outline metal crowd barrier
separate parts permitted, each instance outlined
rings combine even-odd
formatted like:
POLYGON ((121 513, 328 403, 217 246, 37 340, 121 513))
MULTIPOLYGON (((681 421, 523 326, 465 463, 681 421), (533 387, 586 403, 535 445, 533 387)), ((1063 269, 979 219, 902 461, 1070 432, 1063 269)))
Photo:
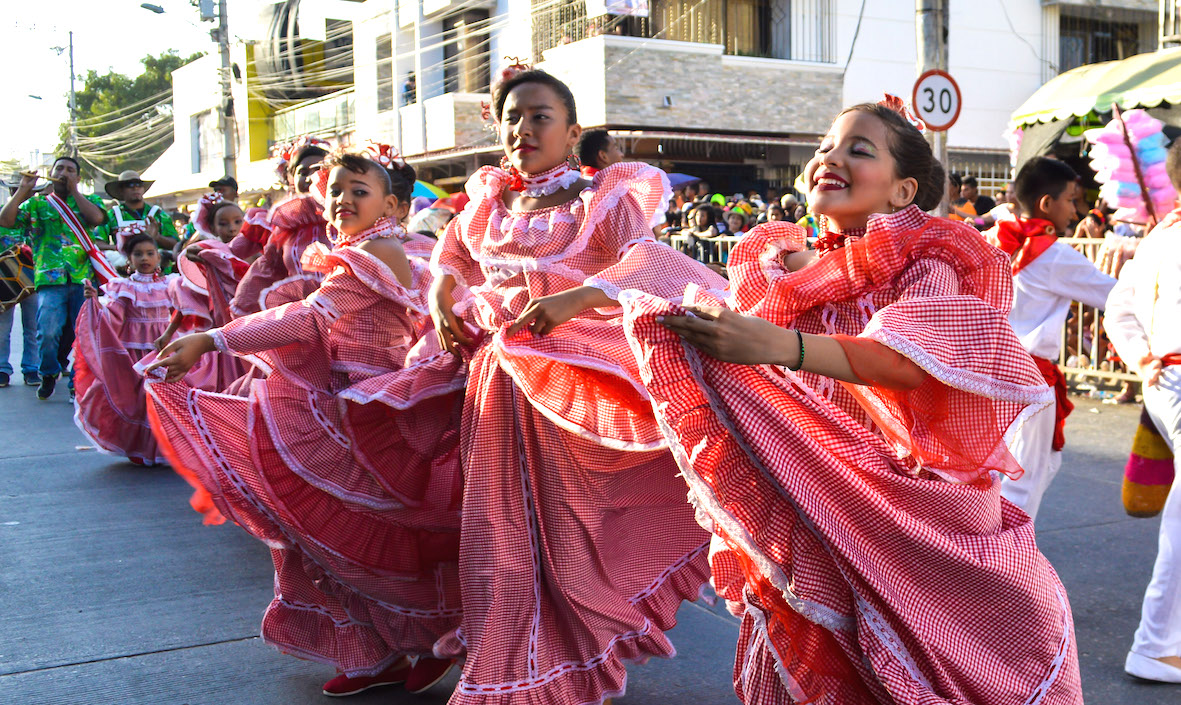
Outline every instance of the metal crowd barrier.
MULTIPOLYGON (((1089 384, 1096 386, 1114 387, 1125 381, 1137 381, 1138 377, 1117 360, 1109 359, 1109 344, 1101 330, 1102 317, 1097 310, 1076 302, 1062 332, 1062 352, 1058 363, 1069 380, 1077 384, 1089 384)), ((708 240, 699 240, 697 253, 688 253, 689 237, 678 234, 668 237, 671 246, 704 262, 725 264, 733 247, 742 238, 731 236, 721 236, 708 240)), ((1061 238, 1061 242, 1076 248, 1094 262, 1098 261, 1099 250, 1105 240, 1094 238, 1061 238)))
MULTIPOLYGON (((1102 317, 1097 309, 1075 302, 1072 308, 1073 315, 1066 321, 1062 334, 1062 351, 1058 363, 1069 381, 1115 387, 1121 383, 1138 381, 1138 377, 1127 369, 1121 361, 1110 359, 1114 352, 1102 331, 1102 317)), ((1105 240, 1100 238, 1062 238, 1058 241, 1071 245, 1093 262, 1099 262, 1099 254, 1105 240)))

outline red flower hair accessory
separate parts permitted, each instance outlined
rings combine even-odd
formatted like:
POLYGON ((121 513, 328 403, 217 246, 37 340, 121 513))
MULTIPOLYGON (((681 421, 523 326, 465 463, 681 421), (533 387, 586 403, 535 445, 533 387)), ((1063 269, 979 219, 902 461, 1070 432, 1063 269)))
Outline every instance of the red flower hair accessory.
POLYGON ((501 69, 498 74, 497 79, 494 83, 503 83, 518 74, 525 71, 532 70, 532 66, 524 62, 517 57, 508 57, 506 56, 504 60, 514 62, 509 65, 501 69))
POLYGON ((405 161, 393 146, 371 141, 365 148, 365 154, 371 159, 387 169, 396 168, 400 169, 407 165, 405 161))
POLYGON ((911 112, 905 101, 900 97, 888 93, 884 93, 884 98, 878 104, 892 110, 902 116, 904 119, 921 132, 926 129, 925 123, 911 112))

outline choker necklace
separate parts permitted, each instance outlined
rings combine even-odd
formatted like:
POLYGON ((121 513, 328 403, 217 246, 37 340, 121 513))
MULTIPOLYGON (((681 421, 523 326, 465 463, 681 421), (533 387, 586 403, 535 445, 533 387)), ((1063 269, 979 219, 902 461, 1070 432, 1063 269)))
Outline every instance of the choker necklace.
POLYGON ((351 237, 343 234, 331 225, 328 226, 328 237, 334 249, 355 245, 368 240, 379 238, 400 237, 403 231, 400 225, 394 225, 388 217, 382 216, 371 227, 351 237))
MULTIPOLYGON (((846 246, 846 244, 862 237, 866 234, 867 229, 863 227, 859 228, 853 228, 840 232, 835 232, 827 230, 819 237, 815 243, 814 247, 819 255, 823 255, 846 246)), ((824 225, 827 225, 826 220, 824 225)))
POLYGON ((572 169, 567 162, 562 162, 558 166, 536 175, 527 174, 514 169, 520 178, 519 189, 514 188, 513 190, 518 190, 525 196, 532 198, 537 198, 554 194, 571 186, 580 178, 580 173, 576 170, 572 169))
POLYGON ((137 272, 132 272, 129 277, 131 280, 139 282, 148 283, 156 281, 160 278, 160 270, 155 270, 157 271, 150 274, 144 274, 137 272))

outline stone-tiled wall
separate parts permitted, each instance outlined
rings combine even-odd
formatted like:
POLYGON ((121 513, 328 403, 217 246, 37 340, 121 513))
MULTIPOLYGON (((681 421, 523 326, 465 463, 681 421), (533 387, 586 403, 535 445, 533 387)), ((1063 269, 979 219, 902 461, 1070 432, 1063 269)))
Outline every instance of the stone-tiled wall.
POLYGON ((576 93, 580 122, 589 126, 606 124, 670 130, 729 131, 776 135, 823 133, 841 107, 842 78, 839 66, 723 55, 722 46, 611 36, 599 36, 548 50, 542 67, 566 81, 576 93))

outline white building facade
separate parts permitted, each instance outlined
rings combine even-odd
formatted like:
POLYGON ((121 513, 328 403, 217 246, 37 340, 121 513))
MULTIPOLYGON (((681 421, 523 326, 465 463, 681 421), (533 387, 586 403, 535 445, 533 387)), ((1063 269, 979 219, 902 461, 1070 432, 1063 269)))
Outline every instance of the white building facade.
MULTIPOLYGON (((249 163, 267 158, 266 145, 306 131, 347 143, 371 139, 396 145, 425 178, 453 192, 478 165, 497 162, 500 153, 480 113, 491 79, 511 56, 534 64, 564 79, 574 90, 583 127, 606 127, 623 140, 628 155, 707 179, 719 192, 786 187, 795 179, 834 116, 843 106, 881 99, 883 91, 909 98, 917 73, 915 0, 363 0, 291 0, 278 4, 291 14, 290 32, 335 43, 337 61, 351 61, 347 77, 339 68, 303 76, 323 93, 309 100, 259 99, 250 81, 286 85, 256 63, 266 47, 237 46, 233 55, 247 68, 234 85, 239 127, 239 174, 261 174, 249 163)), ((1121 58, 1157 48, 1157 0, 946 0, 949 11, 949 70, 961 89, 964 109, 948 134, 951 168, 999 183, 1008 172, 1007 130, 1010 113, 1048 79, 1079 64, 1121 58)), ((216 151, 217 139, 201 133, 200 105, 187 106, 182 82, 191 81, 197 96, 210 89, 194 77, 203 61, 175 72, 177 139, 168 169, 200 166, 206 183, 203 144, 216 151)))

